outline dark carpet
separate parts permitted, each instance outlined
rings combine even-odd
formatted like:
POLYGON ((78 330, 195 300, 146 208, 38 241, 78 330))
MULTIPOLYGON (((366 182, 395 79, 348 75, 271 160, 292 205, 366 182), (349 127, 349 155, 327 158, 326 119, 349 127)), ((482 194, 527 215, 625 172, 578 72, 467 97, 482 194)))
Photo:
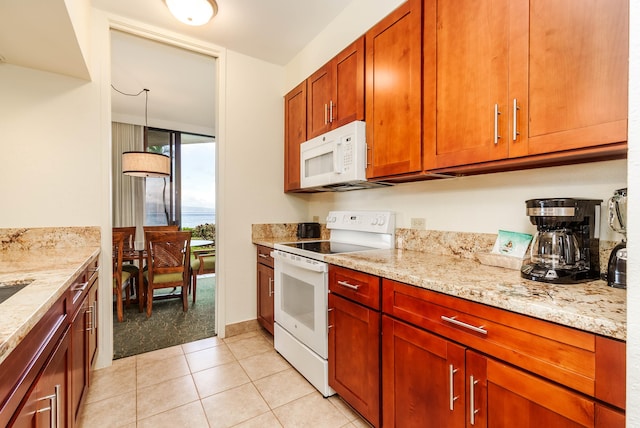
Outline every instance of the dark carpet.
MULTIPOLYGON (((114 315, 114 360, 125 357, 215 336, 215 285, 216 277, 207 275, 198 278, 197 285, 197 299, 195 303, 191 303, 191 294, 188 299, 189 311, 183 312, 181 299, 175 298, 164 300, 154 300, 152 314, 148 319, 145 312, 139 314, 137 304, 133 304, 128 308, 124 309, 124 321, 119 323, 114 315)), ((172 290, 156 290, 156 294, 165 293, 172 290)))

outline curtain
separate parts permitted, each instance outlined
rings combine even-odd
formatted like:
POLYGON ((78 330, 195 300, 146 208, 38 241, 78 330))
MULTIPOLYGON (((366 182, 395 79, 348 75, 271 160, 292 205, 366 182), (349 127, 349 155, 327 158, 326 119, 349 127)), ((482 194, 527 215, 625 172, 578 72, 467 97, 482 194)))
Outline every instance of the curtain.
POLYGON ((112 122, 112 195, 113 227, 137 226, 136 241, 143 242, 142 227, 144 220, 145 181, 143 178, 130 176, 122 174, 122 153, 126 151, 144 151, 143 126, 112 122))

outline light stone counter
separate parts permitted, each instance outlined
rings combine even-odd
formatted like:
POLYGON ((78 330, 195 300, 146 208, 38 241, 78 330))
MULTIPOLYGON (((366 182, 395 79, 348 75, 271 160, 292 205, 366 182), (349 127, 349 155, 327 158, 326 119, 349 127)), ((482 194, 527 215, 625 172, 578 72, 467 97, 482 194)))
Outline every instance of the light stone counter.
POLYGON ((0 304, 0 364, 5 359, 61 296, 79 274, 88 267, 90 261, 100 253, 100 228, 47 228, 45 229, 0 229, 0 283, 11 283, 16 281, 33 280, 30 284, 0 304))
POLYGON ((609 288, 603 280, 571 285, 549 284, 522 279, 519 271, 483 265, 471 259, 417 251, 395 249, 391 250, 375 250, 358 253, 326 256, 325 262, 368 273, 400 282, 549 321, 621 340, 626 340, 626 290, 609 288))

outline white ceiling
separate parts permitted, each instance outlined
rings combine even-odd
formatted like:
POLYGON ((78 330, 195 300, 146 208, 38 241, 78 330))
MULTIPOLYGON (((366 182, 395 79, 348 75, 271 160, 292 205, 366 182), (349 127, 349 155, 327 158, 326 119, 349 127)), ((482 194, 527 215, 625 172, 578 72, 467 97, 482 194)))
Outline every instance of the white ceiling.
POLYGON ((279 65, 285 65, 320 32, 349 4, 351 0, 217 0, 219 9, 217 15, 207 24, 197 27, 191 27, 176 20, 170 13, 163 0, 91 0, 95 7, 118 15, 183 34, 279 65))

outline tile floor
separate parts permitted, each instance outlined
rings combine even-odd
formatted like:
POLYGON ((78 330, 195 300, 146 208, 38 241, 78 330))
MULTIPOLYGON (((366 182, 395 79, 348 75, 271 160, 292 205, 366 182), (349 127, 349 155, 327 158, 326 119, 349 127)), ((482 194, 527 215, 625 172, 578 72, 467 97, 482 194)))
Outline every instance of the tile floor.
POLYGON ((268 333, 254 332, 223 339, 215 337, 122 359, 115 360, 111 367, 94 371, 89 391, 79 419, 80 428, 115 427, 187 427, 191 428, 208 427, 329 427, 369 427, 367 423, 337 396, 326 399, 278 354, 273 349, 272 337, 268 333))

